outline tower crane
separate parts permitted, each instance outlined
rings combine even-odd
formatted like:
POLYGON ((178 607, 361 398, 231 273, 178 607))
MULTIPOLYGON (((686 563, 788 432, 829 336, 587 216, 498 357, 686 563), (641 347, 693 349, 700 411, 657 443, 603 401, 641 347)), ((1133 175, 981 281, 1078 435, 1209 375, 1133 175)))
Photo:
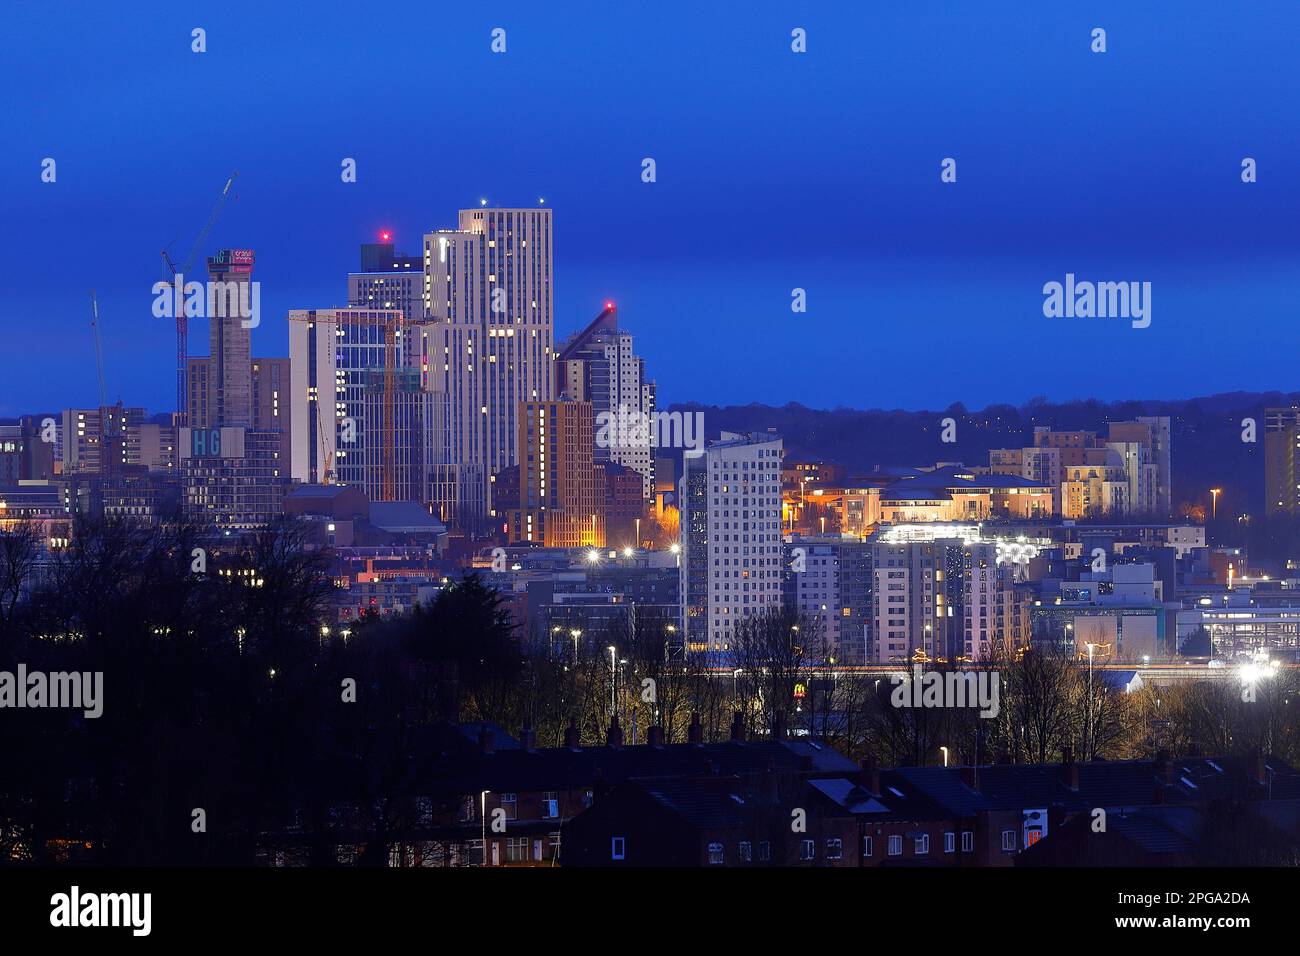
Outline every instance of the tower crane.
MULTIPOLYGON (((188 275, 201 248, 215 224, 239 174, 236 170, 226 182, 204 225, 195 240, 183 264, 178 268, 165 249, 161 252, 164 268, 164 278, 174 283, 176 275, 188 275)), ((188 404, 188 366, 188 323, 183 308, 176 308, 177 357, 176 374, 177 395, 176 399, 177 425, 182 426, 186 424, 188 404)))
POLYGON ((100 464, 101 475, 106 475, 115 469, 118 452, 116 440, 118 412, 108 406, 104 368, 101 333, 96 292, 92 289, 90 293, 92 308, 91 327, 93 334, 97 367, 99 398, 100 464))

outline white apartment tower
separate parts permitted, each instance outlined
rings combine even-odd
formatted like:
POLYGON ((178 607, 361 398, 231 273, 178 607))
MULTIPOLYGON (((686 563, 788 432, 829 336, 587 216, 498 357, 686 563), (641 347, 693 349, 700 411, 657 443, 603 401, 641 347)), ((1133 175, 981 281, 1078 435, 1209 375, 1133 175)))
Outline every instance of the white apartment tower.
POLYGON ((460 210, 458 228, 427 233, 424 238, 424 305, 426 325, 420 361, 427 389, 444 399, 447 419, 442 462, 435 470, 433 496, 441 514, 462 523, 493 513, 491 485, 498 471, 516 463, 517 416, 522 403, 551 400, 554 392, 552 211, 545 208, 482 208, 460 210))
POLYGON ((719 441, 685 455, 679 489, 681 505, 681 589, 687 650, 725 655, 730 651, 731 631, 739 621, 764 611, 779 609, 782 602, 781 466, 782 440, 772 433, 744 435, 723 432, 719 441))

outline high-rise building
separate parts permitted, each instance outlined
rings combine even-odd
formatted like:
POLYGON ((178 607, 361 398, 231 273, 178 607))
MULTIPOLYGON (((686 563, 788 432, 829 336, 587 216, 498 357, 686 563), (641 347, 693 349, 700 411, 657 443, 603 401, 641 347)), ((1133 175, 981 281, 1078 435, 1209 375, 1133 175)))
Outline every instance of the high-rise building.
POLYGON ((585 546, 604 547, 606 543, 604 507, 605 483, 604 469, 593 460, 593 412, 589 402, 552 401, 522 403, 518 421, 518 507, 508 514, 508 535, 512 542, 539 542, 548 547, 572 548, 585 546))
POLYGON ((259 301, 251 280, 255 257, 251 249, 226 249, 209 258, 209 305, 217 304, 209 317, 209 356, 186 358, 189 375, 187 426, 179 429, 175 444, 186 512, 225 528, 252 529, 280 515, 285 487, 289 480, 288 429, 286 359, 252 359, 251 334, 254 317, 247 307, 259 301))
MULTIPOLYGON (((227 306, 221 309, 224 315, 209 315, 209 356, 210 370, 207 381, 209 392, 207 403, 211 422, 228 427, 252 427, 251 342, 251 325, 238 311, 227 306)), ((254 250, 222 250, 208 260, 209 283, 235 284, 235 293, 245 302, 250 301, 250 294, 238 287, 250 284, 254 260, 254 250)), ((233 300, 225 295, 209 296, 209 300, 225 304, 233 300)))
POLYGON ((361 271, 348 274, 348 303, 350 307, 377 310, 397 309, 402 312, 408 323, 418 323, 424 319, 424 262, 422 256, 409 256, 397 254, 389 232, 381 232, 380 242, 361 244, 361 271))
POLYGON ((865 664, 871 644, 871 628, 873 620, 872 587, 872 561, 873 547, 869 542, 837 537, 797 538, 785 546, 784 578, 786 607, 819 624, 821 656, 839 664, 865 664))
POLYGON ((782 605, 781 463, 782 440, 773 433, 743 435, 723 432, 719 441, 684 456, 683 474, 679 484, 683 629, 688 650, 726 654, 730 649, 733 628, 739 621, 782 605))
POLYGON ((980 660, 989 656, 999 628, 997 544, 990 542, 976 542, 955 538, 910 541, 884 541, 873 544, 873 655, 877 664, 941 658, 980 660))
POLYGON ((560 348, 556 369, 557 395, 592 403, 597 421, 596 461, 611 462, 632 468, 643 477, 642 497, 653 498, 655 460, 649 424, 655 409, 655 384, 647 378, 643 360, 634 354, 632 335, 619 327, 617 309, 609 302, 587 327, 574 335, 560 348), (615 426, 604 431, 615 440, 600 441, 602 420, 615 426), (621 423, 640 422, 643 427, 632 429, 621 423))
POLYGON ((424 306, 429 325, 421 360, 428 389, 444 397, 447 420, 444 453, 434 479, 440 512, 461 524, 479 521, 492 510, 491 480, 499 471, 516 463, 519 413, 524 404, 551 400, 554 380, 552 219, 549 208, 483 208, 460 210, 458 229, 435 231, 424 236, 424 306))
POLYGON ((293 310, 289 313, 291 379, 293 383, 291 474, 295 481, 359 486, 372 501, 429 501, 428 475, 442 430, 435 418, 436 398, 422 387, 418 326, 412 326, 399 310, 343 309, 293 310))
POLYGON ((1286 408, 1265 408, 1264 432, 1266 510, 1267 514, 1296 514, 1300 509, 1300 474, 1297 468, 1297 457, 1300 452, 1300 407, 1293 406, 1286 408))

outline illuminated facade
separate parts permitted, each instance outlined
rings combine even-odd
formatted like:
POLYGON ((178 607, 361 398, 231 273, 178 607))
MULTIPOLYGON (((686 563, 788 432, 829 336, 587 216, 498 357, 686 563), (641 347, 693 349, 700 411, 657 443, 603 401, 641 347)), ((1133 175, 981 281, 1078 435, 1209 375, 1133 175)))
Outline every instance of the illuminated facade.
POLYGON ((558 401, 522 403, 518 420, 519 506, 508 514, 509 539, 513 542, 538 542, 554 548, 605 547, 606 541, 604 509, 605 475, 603 466, 595 463, 593 453, 594 420, 591 402, 558 401))
POLYGON ((698 453, 686 453, 679 487, 683 624, 688 650, 726 654, 730 649, 731 631, 740 620, 780 606, 782 599, 781 471, 782 439, 768 432, 744 435, 723 432, 720 440, 698 453))
POLYGON ((422 327, 411 325, 399 310, 329 309, 291 311, 289 315, 292 378, 296 392, 292 405, 292 476, 303 483, 333 483, 359 486, 371 501, 430 501, 428 475, 437 455, 437 440, 442 434, 435 395, 423 389, 419 360, 422 327))
POLYGON ((458 228, 424 235, 424 310, 431 324, 420 361, 426 388, 444 398, 447 418, 443 473, 438 476, 439 493, 457 496, 437 501, 441 513, 460 523, 470 523, 492 511, 491 478, 516 462, 519 411, 524 403, 551 400, 554 380, 552 218, 549 208, 483 208, 460 210, 458 228))

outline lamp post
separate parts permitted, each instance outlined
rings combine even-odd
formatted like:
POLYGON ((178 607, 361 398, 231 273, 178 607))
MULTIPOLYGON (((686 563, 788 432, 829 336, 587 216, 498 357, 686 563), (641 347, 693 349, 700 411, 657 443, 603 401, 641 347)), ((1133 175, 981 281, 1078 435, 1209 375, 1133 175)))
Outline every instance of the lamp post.
POLYGON ((490 790, 483 790, 480 795, 481 803, 481 832, 482 852, 483 854, 481 866, 486 866, 488 854, 486 840, 486 795, 490 790))
POLYGON ((941 746, 940 749, 943 755, 943 766, 946 768, 948 765, 948 760, 949 748, 945 746, 941 746))
POLYGON ((1209 490, 1212 497, 1212 520, 1217 518, 1217 498, 1223 489, 1217 488, 1211 488, 1209 490))

